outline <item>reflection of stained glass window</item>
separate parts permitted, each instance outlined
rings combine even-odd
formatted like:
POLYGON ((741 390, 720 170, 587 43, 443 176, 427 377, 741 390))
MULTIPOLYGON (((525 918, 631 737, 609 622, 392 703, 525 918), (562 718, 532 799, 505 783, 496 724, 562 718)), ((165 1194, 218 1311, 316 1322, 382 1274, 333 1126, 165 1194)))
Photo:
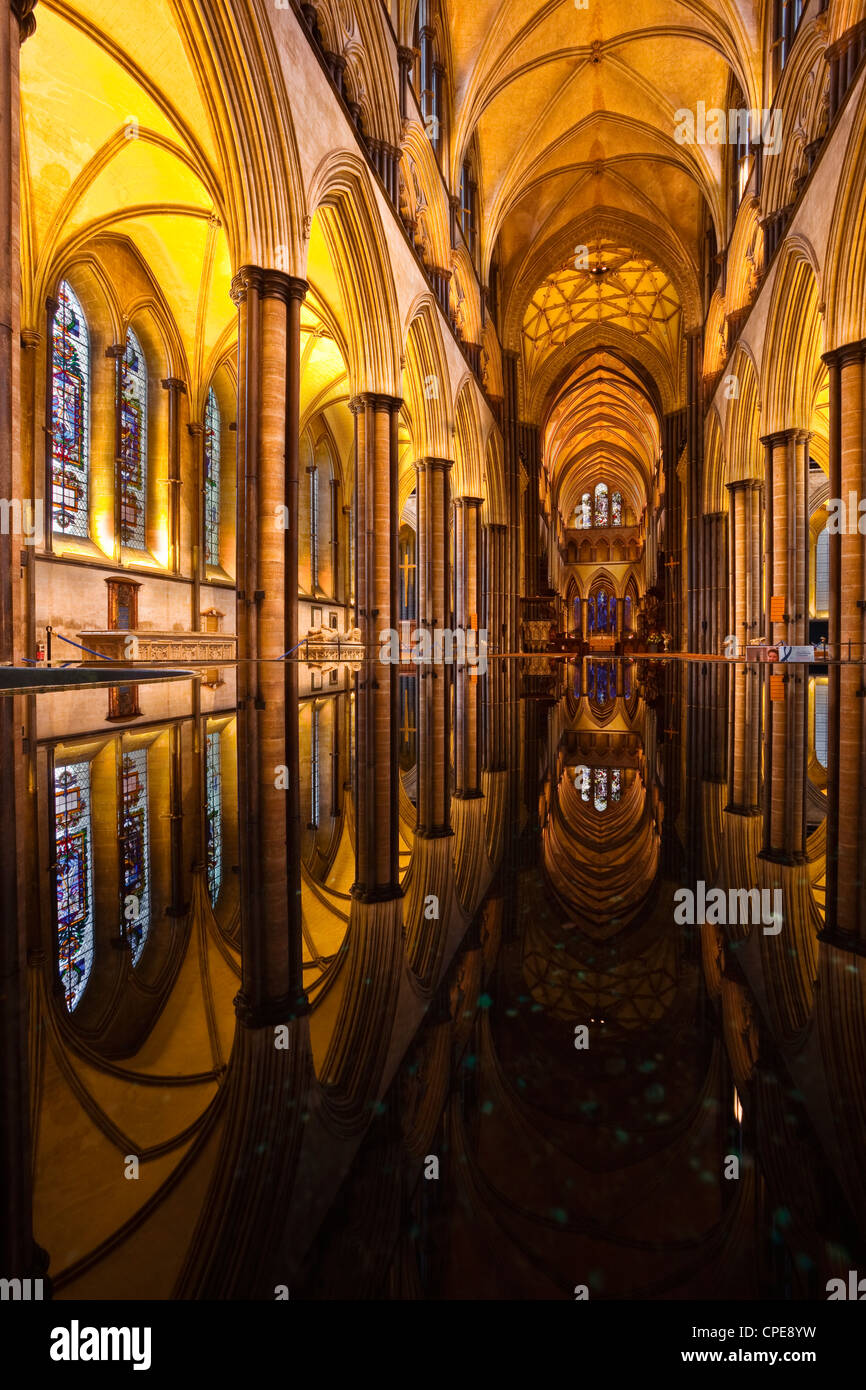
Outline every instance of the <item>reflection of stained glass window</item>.
POLYGON ((591 496, 588 492, 583 494, 581 501, 577 508, 576 514, 575 523, 577 529, 587 529, 591 527, 592 523, 592 517, 591 496))
POLYGON ((583 801, 588 802, 590 794, 590 770, 588 766, 581 765, 576 767, 575 772, 575 787, 579 792, 583 801))
POLYGON ((621 797, 621 772, 618 768, 611 772, 611 785, 610 798, 612 802, 618 802, 621 797))
POLYGON ((614 526, 622 526, 622 495, 618 492, 614 492, 611 497, 611 524, 614 526))
POLYGON ((211 905, 215 907, 220 893, 222 864, 222 806, 221 783, 221 735, 219 731, 207 733, 206 744, 206 861, 208 888, 211 905))
POLYGON ((89 761, 83 761, 58 768, 54 775, 56 867, 56 898, 59 972, 69 1013, 76 1009, 88 981, 93 958, 93 875, 89 761))
POLYGON ((121 365, 121 458, 120 473, 121 495, 121 539, 123 545, 142 550, 146 548, 145 523, 146 472, 147 464, 147 368, 140 344, 132 329, 127 332, 126 346, 121 365))
POLYGON ((600 768, 594 769, 594 807, 596 811, 603 812, 607 809, 608 789, 608 773, 606 769, 600 768))
POLYGON ((319 761, 319 729, 320 711, 318 705, 314 705, 312 712, 311 754, 311 811, 310 828, 314 829, 318 827, 319 821, 320 776, 319 761))
POLYGON ((596 673, 596 698, 599 704, 606 703, 608 696, 608 668, 604 665, 600 665, 596 673))
POLYGON ((208 393, 205 412, 204 451, 204 493, 205 556, 207 565, 219 566, 220 561, 220 488, 221 440, 221 420, 219 408, 214 390, 210 389, 208 393))
POLYGON ((53 497, 52 524, 55 531, 81 537, 88 537, 89 435, 90 390, 89 363, 89 336, 81 305, 69 285, 63 281, 59 291, 58 306, 53 323, 52 389, 51 424, 53 497))
POLYGON ((606 632, 608 628, 608 593, 603 590, 598 593, 596 610, 597 620, 597 627, 599 631, 606 632))
POLYGON ((132 950, 133 965, 137 963, 146 940, 150 923, 149 836, 148 816, 147 749, 139 749, 121 757, 119 803, 119 834, 123 875, 122 886, 124 902, 124 929, 132 950))
POLYGON ((624 694, 626 699, 630 699, 632 692, 632 672, 631 663, 629 663, 625 666, 624 675, 624 694))
POLYGON ((609 498, 607 485, 604 483, 598 483, 595 489, 595 525, 599 527, 606 527, 609 523, 609 498))

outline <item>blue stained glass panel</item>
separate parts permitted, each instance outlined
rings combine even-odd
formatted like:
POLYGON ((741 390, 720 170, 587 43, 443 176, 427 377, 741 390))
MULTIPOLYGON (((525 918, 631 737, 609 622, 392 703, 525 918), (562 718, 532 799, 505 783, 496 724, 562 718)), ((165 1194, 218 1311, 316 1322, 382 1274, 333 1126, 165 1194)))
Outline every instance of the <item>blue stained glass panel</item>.
POLYGON ((124 546, 142 550, 146 549, 145 517, 146 505, 147 433, 147 366, 140 344, 132 329, 127 332, 126 347, 121 363, 121 456, 120 475, 121 497, 121 541, 124 546))
POLYGON ((88 537, 90 376, 88 329, 80 303, 69 285, 62 281, 58 296, 58 304, 53 323, 51 426, 52 468, 52 525, 55 532, 84 538, 88 537))

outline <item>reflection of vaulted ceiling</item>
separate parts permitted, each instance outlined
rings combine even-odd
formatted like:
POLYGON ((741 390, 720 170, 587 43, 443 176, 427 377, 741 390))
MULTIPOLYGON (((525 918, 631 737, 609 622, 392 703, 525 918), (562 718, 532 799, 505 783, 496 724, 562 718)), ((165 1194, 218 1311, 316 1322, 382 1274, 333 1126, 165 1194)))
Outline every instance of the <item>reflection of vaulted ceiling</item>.
POLYGON ((646 388, 639 375, 609 352, 599 351, 583 361, 557 397, 549 413, 545 434, 545 457, 561 513, 567 521, 572 515, 584 491, 592 493, 597 482, 603 481, 622 490, 625 503, 638 519, 651 497, 655 468, 660 446, 657 417, 646 388))
POLYGON ((591 800, 583 803, 570 769, 564 767, 552 798, 549 818, 543 833, 543 863, 550 884, 580 930, 599 940, 609 939, 629 925, 644 907, 655 884, 659 863, 659 839, 645 785, 638 775, 624 786, 620 802, 609 802, 605 813, 596 811, 591 800))

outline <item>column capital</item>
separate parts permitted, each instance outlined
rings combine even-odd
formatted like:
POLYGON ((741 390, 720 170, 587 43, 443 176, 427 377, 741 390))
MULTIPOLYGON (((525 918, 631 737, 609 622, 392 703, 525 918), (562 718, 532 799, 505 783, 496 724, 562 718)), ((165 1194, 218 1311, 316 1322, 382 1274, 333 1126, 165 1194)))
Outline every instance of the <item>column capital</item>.
POLYGON ((186 394, 186 384, 182 379, 171 377, 161 380, 162 388, 180 394, 186 394))
POLYGON ((855 362, 863 362, 866 358, 866 339, 842 345, 823 354, 821 360, 830 367, 840 367, 855 362))
POLYGON ((294 299, 300 301, 304 299, 309 286, 306 281, 275 268, 264 268, 252 265, 245 265, 238 270, 231 282, 230 295, 235 305, 240 305, 251 291, 257 293, 260 298, 277 298, 287 304, 294 299))
POLYGON ((37 348, 43 341, 43 335, 38 329, 22 328, 20 333, 20 337, 22 349, 37 348))
POLYGON ((771 448, 792 442, 799 442, 811 437, 809 431, 799 427, 790 427, 785 429, 760 437, 760 443, 771 448))
POLYGON ((475 506, 480 507, 483 503, 483 499, 478 497, 463 495, 454 498, 454 505, 457 506, 471 507, 475 506))
POLYGON ((106 346, 104 354, 106 358, 118 360, 124 356, 126 349, 126 343, 114 344, 106 346))
POLYGON ((408 71, 414 65, 415 57, 415 52, 414 48, 400 45, 397 50, 398 61, 401 67, 408 71))
POLYGON ((368 408, 383 413, 397 414, 404 404, 402 398, 395 397, 385 393, 366 391, 359 393, 349 401, 349 407, 353 414, 359 413, 361 409, 368 408))
POLYGON ((192 421, 187 423, 187 429, 190 435, 195 436, 203 435, 205 431, 205 424, 200 421, 192 421))
POLYGON ((764 485, 763 479, 756 477, 749 477, 751 478, 739 479, 725 484, 726 490, 732 493, 740 489, 746 490, 750 489, 761 490, 764 485))
POLYGON ((433 471, 450 472, 453 466, 453 461, 448 459, 429 456, 416 460, 414 467, 420 472, 427 471, 433 471))
POLYGON ((10 6, 12 14, 18 21, 19 27, 20 42, 22 43, 28 38, 32 36, 36 29, 36 19, 33 13, 37 0, 11 0, 10 6))

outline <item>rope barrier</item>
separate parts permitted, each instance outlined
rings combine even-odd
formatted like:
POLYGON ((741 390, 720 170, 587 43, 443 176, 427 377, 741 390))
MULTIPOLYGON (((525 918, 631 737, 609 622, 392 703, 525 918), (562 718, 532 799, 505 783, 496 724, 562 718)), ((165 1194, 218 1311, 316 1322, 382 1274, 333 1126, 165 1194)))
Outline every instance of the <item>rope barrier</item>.
POLYGON ((99 657, 104 660, 111 661, 114 659, 103 654, 65 637, 54 629, 52 634, 65 642, 93 655, 99 657))

